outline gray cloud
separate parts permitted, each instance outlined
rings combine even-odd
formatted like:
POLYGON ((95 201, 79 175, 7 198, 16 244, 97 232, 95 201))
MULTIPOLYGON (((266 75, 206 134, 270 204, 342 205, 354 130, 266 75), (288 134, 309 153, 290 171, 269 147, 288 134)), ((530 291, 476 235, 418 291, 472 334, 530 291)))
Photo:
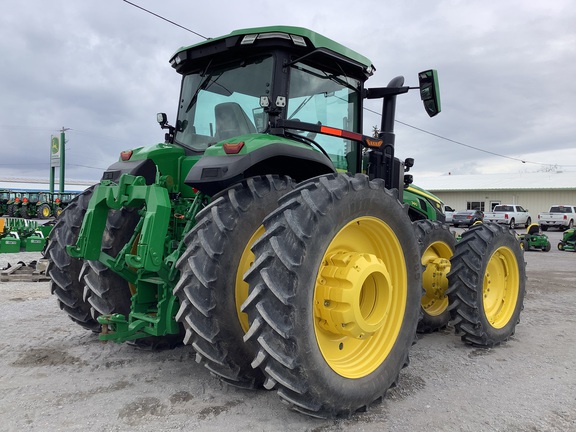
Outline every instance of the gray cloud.
MULTIPOLYGON (((350 2, 338 1, 307 2, 295 0, 281 13, 267 1, 251 1, 249 6, 228 0, 215 3, 211 9, 193 2, 140 0, 139 4, 206 36, 219 36, 237 28, 281 24, 309 27, 371 58, 378 70, 367 86, 383 86, 396 75, 405 75, 407 84, 416 85, 416 72, 433 67, 440 73, 443 113, 431 120, 424 113, 416 91, 398 98, 397 117, 402 122, 481 149, 532 162, 563 165, 564 169, 576 171, 576 110, 573 98, 576 93, 576 12, 568 0, 544 3, 535 1, 486 2, 449 0, 432 2, 407 1, 392 5, 368 0, 350 10, 350 2)), ((0 176, 48 177, 49 138, 64 126, 72 129, 67 132, 67 178, 98 180, 101 170, 116 160, 120 150, 162 142, 163 133, 155 122, 155 112, 164 111, 174 120, 178 100, 179 78, 167 62, 177 47, 200 42, 200 38, 141 11, 120 0, 95 1, 31 0, 10 5, 0 16, 0 53, 4 66, 0 70, 0 135, 3 141, 0 176)), ((396 124, 398 155, 417 159, 413 175, 429 175, 537 170, 542 166, 496 157, 396 124)), ((369 134, 380 119, 367 111, 364 131, 369 134)), ((368 102, 367 107, 380 112, 380 105, 368 102)))

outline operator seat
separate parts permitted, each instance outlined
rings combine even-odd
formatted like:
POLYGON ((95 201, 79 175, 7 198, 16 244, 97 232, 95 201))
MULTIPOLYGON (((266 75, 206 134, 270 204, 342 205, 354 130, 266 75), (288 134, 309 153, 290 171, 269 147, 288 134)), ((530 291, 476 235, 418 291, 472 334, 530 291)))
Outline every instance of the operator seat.
POLYGON ((215 106, 215 138, 219 141, 236 136, 245 134, 256 133, 256 129, 254 125, 242 108, 237 102, 225 102, 215 106))
POLYGON ((527 229, 527 234, 531 235, 535 235, 539 234, 539 232, 540 228, 538 224, 531 224, 527 229))

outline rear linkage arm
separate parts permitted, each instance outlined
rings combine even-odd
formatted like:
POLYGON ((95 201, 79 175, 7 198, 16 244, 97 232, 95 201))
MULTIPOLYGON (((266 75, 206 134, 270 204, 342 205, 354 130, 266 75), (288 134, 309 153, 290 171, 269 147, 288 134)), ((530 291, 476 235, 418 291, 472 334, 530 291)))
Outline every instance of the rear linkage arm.
MULTIPOLYGON (((121 314, 104 315, 97 318, 102 327, 101 340, 106 341, 111 340, 118 343, 150 336, 162 336, 168 334, 177 334, 180 330, 174 318, 179 306, 177 298, 171 293, 178 273, 175 265, 185 246, 183 236, 174 250, 164 260, 165 243, 168 232, 172 208, 168 190, 161 180, 147 186, 143 177, 129 174, 122 174, 117 185, 108 180, 104 180, 95 189, 87 209, 76 245, 67 246, 68 253, 73 257, 99 261, 120 275, 135 288, 132 298, 131 312, 128 318, 121 314), (140 208, 141 217, 130 240, 115 258, 102 251, 102 239, 109 210, 130 207, 140 208), (133 246, 137 241, 137 246, 134 252, 133 246)), ((202 206, 204 197, 199 193, 184 215, 174 215, 187 221, 183 233, 190 231, 195 222, 195 216, 202 206)))

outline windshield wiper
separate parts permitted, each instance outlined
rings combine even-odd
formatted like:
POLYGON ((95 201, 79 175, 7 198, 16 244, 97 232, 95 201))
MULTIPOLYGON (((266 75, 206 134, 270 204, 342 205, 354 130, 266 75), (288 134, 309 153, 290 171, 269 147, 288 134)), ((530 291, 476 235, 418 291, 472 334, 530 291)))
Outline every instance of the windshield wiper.
POLYGON ((209 82, 213 75, 209 74, 202 80, 194 94, 191 99, 184 113, 188 113, 192 107, 195 103, 197 99, 199 92, 207 87, 209 82))

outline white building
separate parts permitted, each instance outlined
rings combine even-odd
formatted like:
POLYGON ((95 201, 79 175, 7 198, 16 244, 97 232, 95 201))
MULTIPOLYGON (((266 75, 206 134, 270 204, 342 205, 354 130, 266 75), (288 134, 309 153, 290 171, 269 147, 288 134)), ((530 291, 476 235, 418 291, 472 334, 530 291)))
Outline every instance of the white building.
POLYGON ((539 213, 548 211, 550 206, 556 204, 565 204, 576 205, 576 172, 539 172, 531 173, 490 174, 482 175, 450 175, 431 177, 420 177, 414 172, 414 184, 435 194, 447 205, 457 210, 461 210, 477 208, 483 211, 490 211, 496 204, 517 204, 529 210, 534 221, 539 213))

